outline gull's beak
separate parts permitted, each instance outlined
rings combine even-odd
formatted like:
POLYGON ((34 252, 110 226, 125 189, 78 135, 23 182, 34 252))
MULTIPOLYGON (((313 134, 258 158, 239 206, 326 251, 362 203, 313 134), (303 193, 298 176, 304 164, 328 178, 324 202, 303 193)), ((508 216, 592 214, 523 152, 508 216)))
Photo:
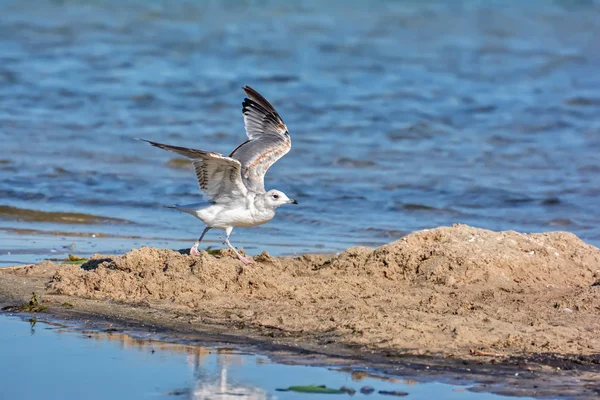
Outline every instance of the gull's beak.
POLYGON ((298 202, 294 199, 289 199, 288 203, 298 205, 298 202))

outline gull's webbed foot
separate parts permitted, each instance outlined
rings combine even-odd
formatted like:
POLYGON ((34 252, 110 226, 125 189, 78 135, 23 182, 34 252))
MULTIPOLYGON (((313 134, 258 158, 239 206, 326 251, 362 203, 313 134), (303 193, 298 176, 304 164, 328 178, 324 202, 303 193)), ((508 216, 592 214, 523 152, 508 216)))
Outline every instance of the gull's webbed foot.
POLYGON ((199 256, 200 254, 200 252, 198 250, 199 242, 196 242, 192 248, 190 250, 190 255, 193 256, 199 256))
POLYGON ((255 263, 252 257, 248 256, 243 256, 239 255, 238 257, 240 261, 246 265, 250 265, 255 263))

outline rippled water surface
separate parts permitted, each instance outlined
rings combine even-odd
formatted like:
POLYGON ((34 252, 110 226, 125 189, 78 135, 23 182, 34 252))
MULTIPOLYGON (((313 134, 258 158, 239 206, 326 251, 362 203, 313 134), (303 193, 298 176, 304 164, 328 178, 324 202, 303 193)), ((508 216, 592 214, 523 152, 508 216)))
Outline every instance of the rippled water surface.
MULTIPOLYGON (((133 140, 137 137, 228 153, 245 138, 241 115, 242 85, 254 86, 274 104, 290 128, 293 150, 268 172, 267 187, 280 189, 300 202, 300 207, 282 207, 274 221, 259 228, 234 230, 233 243, 255 253, 265 249, 274 254, 338 250, 357 244, 373 246, 395 240, 407 232, 459 222, 492 229, 527 231, 569 230, 594 245, 600 245, 600 73, 600 3, 592 1, 404 1, 193 2, 91 0, 36 1, 4 1, 0 26, 0 229, 0 264, 31 261, 56 253, 120 252, 144 244, 187 248, 204 228, 198 219, 161 207, 165 204, 198 202, 200 198, 192 170, 172 162, 173 155, 133 140), (94 215, 118 220, 57 218, 53 213, 24 216, 21 209, 94 215), (72 238, 73 232, 91 235, 72 238)), ((220 245, 217 231, 210 232, 207 245, 220 245)))

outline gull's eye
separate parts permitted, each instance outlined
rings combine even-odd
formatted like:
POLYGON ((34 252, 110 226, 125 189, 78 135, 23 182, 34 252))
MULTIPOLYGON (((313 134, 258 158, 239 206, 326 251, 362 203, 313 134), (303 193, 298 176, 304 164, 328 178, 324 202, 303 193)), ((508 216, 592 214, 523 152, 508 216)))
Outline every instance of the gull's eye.
POLYGON ((279 197, 279 195, 275 194, 273 196, 274 199, 278 199, 279 197))

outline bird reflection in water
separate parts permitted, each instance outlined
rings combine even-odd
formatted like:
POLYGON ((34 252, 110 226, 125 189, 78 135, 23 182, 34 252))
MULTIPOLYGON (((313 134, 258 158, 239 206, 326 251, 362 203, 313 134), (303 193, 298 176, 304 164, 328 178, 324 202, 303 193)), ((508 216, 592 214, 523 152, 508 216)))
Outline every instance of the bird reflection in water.
POLYGON ((208 363, 204 363, 200 360, 206 355, 192 353, 188 354, 188 364, 194 369, 194 374, 197 378, 195 386, 190 392, 189 398, 193 400, 228 400, 239 399, 262 400, 273 399, 274 397, 268 394, 264 389, 254 386, 228 380, 228 368, 235 364, 240 365, 246 361, 242 355, 233 353, 228 350, 218 350, 214 371, 209 370, 208 363))

